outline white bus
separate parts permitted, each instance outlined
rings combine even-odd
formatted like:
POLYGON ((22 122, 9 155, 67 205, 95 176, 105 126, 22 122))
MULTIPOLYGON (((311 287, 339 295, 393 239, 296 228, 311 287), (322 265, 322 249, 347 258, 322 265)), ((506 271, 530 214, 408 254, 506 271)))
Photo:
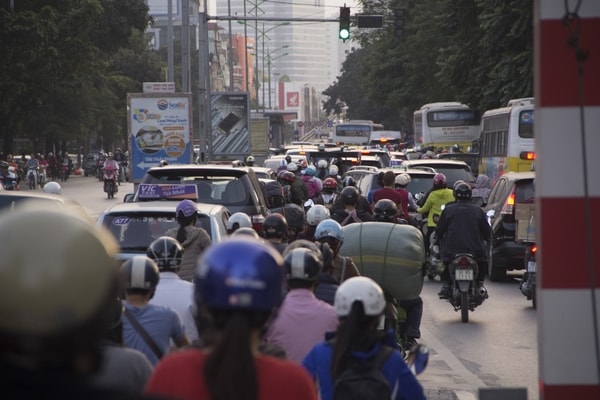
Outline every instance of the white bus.
POLYGON ((493 183, 501 175, 510 171, 516 172, 532 170, 532 164, 535 159, 534 136, 534 98, 511 99, 505 107, 486 111, 481 118, 480 155, 479 173, 488 175, 493 183))
POLYGON ((334 128, 332 140, 334 144, 355 145, 368 145, 372 132, 382 130, 384 129, 383 125, 372 122, 374 121, 362 120, 350 120, 345 122, 336 124, 334 128))
POLYGON ((414 146, 442 148, 448 149, 454 145, 458 145, 461 151, 465 151, 471 145, 473 140, 479 138, 480 124, 480 114, 478 110, 473 109, 466 105, 458 102, 440 102, 426 104, 414 112, 413 117, 414 141, 414 146))

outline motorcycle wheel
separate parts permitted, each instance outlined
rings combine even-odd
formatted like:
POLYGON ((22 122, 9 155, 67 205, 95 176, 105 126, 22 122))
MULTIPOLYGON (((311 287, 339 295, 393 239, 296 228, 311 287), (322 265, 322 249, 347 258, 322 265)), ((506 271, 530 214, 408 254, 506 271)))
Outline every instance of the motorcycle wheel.
POLYGON ((30 190, 34 190, 36 185, 35 184, 35 179, 30 175, 28 179, 28 186, 30 190))
POLYGON ((464 291, 465 292, 461 292, 461 321, 466 324, 469 320, 469 305, 468 300, 469 302, 468 296, 468 292, 464 291))

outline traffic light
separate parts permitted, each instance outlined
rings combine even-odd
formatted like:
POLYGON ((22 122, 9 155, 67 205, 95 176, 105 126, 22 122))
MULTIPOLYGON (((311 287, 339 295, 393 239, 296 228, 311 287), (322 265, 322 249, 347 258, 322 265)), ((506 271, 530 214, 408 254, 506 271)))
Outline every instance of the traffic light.
POLYGON ((349 39, 350 35, 350 8, 345 6, 340 8, 339 27, 339 38, 343 40, 344 42, 349 39))
POLYGON ((394 36, 401 39, 402 35, 403 37, 406 14, 406 9, 404 8, 397 8, 395 9, 394 10, 394 36))

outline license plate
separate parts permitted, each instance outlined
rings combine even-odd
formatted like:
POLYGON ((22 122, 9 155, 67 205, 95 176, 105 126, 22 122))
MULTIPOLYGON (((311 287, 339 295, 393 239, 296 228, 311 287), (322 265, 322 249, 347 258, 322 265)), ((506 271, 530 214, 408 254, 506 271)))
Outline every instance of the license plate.
POLYGON ((473 278, 473 270, 471 269, 456 269, 455 274, 455 279, 458 280, 472 280, 473 278))
POLYGON ((529 261, 527 267, 527 271, 530 272, 536 272, 536 261, 529 261))

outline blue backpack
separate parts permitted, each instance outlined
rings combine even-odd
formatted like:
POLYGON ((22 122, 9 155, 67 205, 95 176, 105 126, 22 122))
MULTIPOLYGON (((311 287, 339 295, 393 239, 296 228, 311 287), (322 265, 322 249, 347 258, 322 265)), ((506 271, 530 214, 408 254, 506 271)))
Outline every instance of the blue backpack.
POLYGON ((384 400, 391 399, 392 393, 389 383, 381 371, 383 366, 393 351, 389 346, 382 346, 378 354, 372 359, 367 362, 360 362, 356 359, 342 373, 334 382, 333 396, 333 400, 384 400))

